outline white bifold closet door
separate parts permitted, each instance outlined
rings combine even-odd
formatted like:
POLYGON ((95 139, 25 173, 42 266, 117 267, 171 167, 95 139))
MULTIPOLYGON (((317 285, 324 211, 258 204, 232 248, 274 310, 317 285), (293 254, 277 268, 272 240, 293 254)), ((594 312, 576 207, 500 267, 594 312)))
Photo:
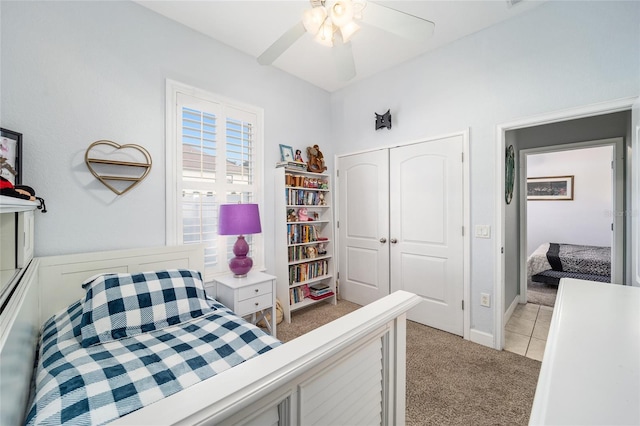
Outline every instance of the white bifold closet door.
POLYGON ((342 298, 363 305, 399 289, 410 291, 422 297, 423 302, 409 312, 408 319, 459 335, 463 335, 463 281, 464 277, 463 198, 462 135, 348 156, 339 158, 339 249, 340 293, 342 298))

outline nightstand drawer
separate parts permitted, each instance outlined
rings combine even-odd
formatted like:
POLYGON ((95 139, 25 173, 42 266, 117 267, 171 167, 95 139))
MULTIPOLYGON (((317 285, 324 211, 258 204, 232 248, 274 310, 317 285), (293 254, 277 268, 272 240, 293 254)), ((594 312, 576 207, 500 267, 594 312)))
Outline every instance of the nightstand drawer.
POLYGON ((257 311, 268 308, 271 308, 272 304, 272 293, 270 292, 267 294, 265 294, 245 300, 239 301, 237 305, 238 309, 237 315, 241 316, 256 312, 257 311))
POLYGON ((241 301, 258 296, 266 294, 271 294, 273 290, 271 281, 261 283, 244 287, 238 289, 238 300, 241 301))

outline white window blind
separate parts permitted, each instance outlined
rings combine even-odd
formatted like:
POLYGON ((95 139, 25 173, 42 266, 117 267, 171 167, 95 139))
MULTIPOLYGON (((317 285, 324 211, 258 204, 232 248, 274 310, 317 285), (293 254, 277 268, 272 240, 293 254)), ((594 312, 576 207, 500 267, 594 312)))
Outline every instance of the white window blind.
MULTIPOLYGON (((174 93, 175 105, 171 112, 175 118, 175 127, 172 160, 176 164, 175 173, 176 184, 174 198, 176 243, 205 243, 205 274, 207 281, 217 274, 228 273, 228 260, 233 257, 232 248, 237 236, 218 236, 218 211, 220 203, 261 203, 259 195, 262 191, 260 179, 261 173, 261 110, 238 106, 228 101, 221 101, 214 96, 194 90, 190 93, 186 90, 178 88, 174 93)), ((250 246, 250 256, 254 259, 254 267, 264 266, 262 240, 261 235, 247 235, 246 239, 250 246)))

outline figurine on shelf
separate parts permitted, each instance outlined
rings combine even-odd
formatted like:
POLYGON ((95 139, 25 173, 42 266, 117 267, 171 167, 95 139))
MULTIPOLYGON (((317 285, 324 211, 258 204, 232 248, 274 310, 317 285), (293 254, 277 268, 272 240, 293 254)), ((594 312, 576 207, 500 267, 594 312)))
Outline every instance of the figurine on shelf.
POLYGON ((316 173, 321 173, 328 169, 327 168, 324 163, 324 158, 322 153, 319 149, 319 145, 315 145, 312 147, 307 147, 307 153, 309 160, 307 164, 307 170, 316 173))
POLYGON ((287 212, 287 221, 290 222, 297 222, 297 217, 296 213, 294 209, 288 209, 287 212))
POLYGON ((297 149, 295 152, 294 161, 296 162, 300 162, 304 163, 304 161, 301 154, 301 150, 297 149))
POLYGON ((324 243, 319 243, 317 247, 317 254, 320 256, 326 255, 327 251, 324 243))
POLYGON ((316 221, 319 219, 319 215, 318 212, 313 212, 313 220, 316 221))
POLYGON ((314 247, 310 247, 312 246, 306 248, 307 259, 308 258, 315 258, 317 255, 317 249, 314 247))
POLYGON ((318 196, 318 205, 324 206, 325 204, 326 206, 326 202, 324 198, 324 193, 319 193, 318 196))
POLYGON ((307 216, 308 211, 306 208, 302 208, 298 210, 298 221, 302 222, 307 221, 309 220, 308 215, 307 216))

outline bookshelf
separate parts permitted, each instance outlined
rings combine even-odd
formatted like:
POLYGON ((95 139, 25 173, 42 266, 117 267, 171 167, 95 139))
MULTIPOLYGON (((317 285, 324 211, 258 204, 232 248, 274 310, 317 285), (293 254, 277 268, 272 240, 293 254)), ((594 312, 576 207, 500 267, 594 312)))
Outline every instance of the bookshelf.
POLYGON ((331 206, 331 183, 329 174, 313 173, 285 167, 277 167, 275 173, 276 198, 275 203, 275 225, 277 293, 283 308, 284 318, 287 322, 291 322, 291 313, 298 309, 321 302, 336 304, 336 297, 333 226, 333 210, 331 206))

